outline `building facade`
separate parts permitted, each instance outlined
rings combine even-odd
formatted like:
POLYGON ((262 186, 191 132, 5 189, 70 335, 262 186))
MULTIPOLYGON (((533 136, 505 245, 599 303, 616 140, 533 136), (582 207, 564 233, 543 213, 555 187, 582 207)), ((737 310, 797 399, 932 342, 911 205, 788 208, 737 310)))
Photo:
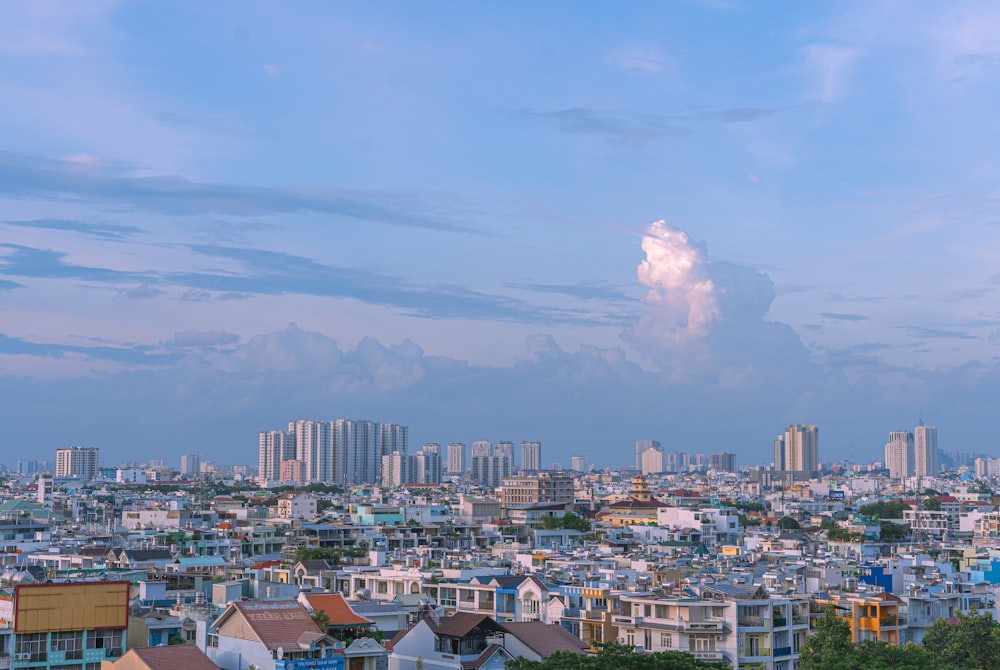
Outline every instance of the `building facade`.
POLYGON ((56 477, 77 477, 87 480, 92 480, 97 477, 99 462, 99 449, 95 447, 74 446, 56 450, 56 477))

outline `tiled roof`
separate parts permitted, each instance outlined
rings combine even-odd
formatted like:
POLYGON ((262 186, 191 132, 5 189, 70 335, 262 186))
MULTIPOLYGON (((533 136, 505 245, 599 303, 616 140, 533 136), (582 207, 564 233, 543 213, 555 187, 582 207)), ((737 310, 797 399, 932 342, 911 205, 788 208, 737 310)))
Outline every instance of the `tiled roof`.
POLYGON ((587 644, 557 624, 549 624, 536 621, 532 622, 505 623, 501 624, 504 629, 517 638, 536 653, 544 660, 558 651, 567 651, 577 653, 581 653, 588 648, 587 644))
POLYGON ((170 645, 166 646, 143 648, 135 648, 130 651, 139 657, 148 670, 218 670, 218 666, 213 663, 200 649, 193 645, 170 645))
POLYGON ((304 597, 315 612, 324 612, 329 619, 326 625, 333 626, 348 626, 371 625, 372 621, 359 615, 354 612, 341 594, 336 593, 328 594, 309 594, 304 597))
POLYGON ((458 612, 454 615, 440 618, 438 623, 425 619, 434 634, 461 638, 466 636, 476 628, 481 625, 490 630, 502 631, 499 624, 487 615, 464 612, 458 612))
POLYGON ((221 633, 229 616, 237 614, 244 619, 258 640, 272 651, 282 646, 290 650, 306 646, 326 636, 307 611, 298 601, 277 601, 265 602, 255 601, 235 603, 215 622, 221 633))

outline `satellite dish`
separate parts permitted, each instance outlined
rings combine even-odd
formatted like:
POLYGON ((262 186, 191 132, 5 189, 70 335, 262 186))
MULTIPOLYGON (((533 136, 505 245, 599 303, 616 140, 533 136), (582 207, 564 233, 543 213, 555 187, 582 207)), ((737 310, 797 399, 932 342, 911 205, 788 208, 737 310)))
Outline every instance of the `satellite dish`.
POLYGON ((278 660, 279 660, 283 659, 284 651, 283 647, 279 646, 277 649, 277 656, 278 660))

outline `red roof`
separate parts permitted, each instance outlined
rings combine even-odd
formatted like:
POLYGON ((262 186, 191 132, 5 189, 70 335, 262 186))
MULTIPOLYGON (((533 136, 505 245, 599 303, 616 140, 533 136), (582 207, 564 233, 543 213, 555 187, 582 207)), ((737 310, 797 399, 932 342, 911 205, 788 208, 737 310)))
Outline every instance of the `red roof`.
POLYGON ((327 626, 349 626, 372 625, 372 621, 355 613, 340 593, 330 593, 328 594, 308 594, 304 596, 314 612, 324 612, 328 618, 327 626))

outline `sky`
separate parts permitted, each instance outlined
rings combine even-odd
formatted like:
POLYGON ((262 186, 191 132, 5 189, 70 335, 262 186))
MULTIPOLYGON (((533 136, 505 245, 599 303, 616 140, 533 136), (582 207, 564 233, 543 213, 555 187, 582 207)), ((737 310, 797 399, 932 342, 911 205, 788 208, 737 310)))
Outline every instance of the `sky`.
POLYGON ((579 454, 598 466, 631 464, 636 439, 658 439, 667 451, 734 452, 740 465, 770 463, 773 439, 791 422, 819 425, 821 460, 877 461, 890 431, 936 424, 943 450, 1000 455, 994 422, 1000 394, 1000 4, 989 2, 543 2, 50 2, 0 3, 0 417, 6 433, 0 462, 53 457, 55 449, 75 444, 99 447, 107 465, 197 453, 223 463, 256 463, 258 433, 297 419, 363 418, 409 425, 411 452, 424 442, 541 439, 545 465, 579 454))

